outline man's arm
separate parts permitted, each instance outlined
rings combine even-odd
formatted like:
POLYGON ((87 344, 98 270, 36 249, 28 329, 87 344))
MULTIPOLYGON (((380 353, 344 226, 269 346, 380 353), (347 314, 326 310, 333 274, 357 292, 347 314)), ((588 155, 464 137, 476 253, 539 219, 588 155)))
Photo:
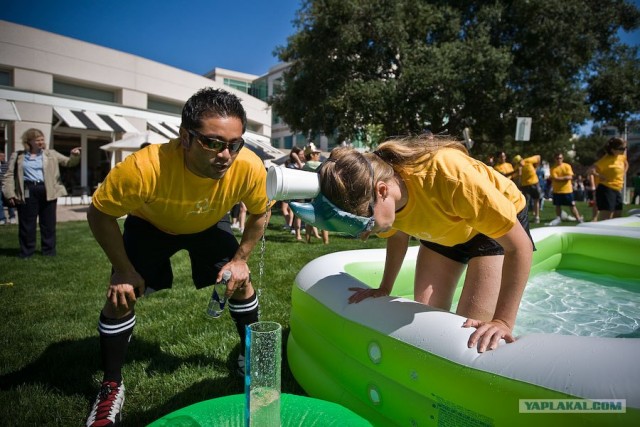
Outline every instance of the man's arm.
POLYGON ((136 289, 138 295, 143 295, 145 286, 143 278, 137 272, 126 254, 122 235, 116 217, 108 215, 98 210, 92 203, 88 211, 87 217, 90 228, 95 238, 107 256, 111 263, 114 271, 110 281, 110 287, 106 297, 111 303, 114 310, 120 315, 133 307, 129 305, 136 301, 136 289))
POLYGON ((232 279, 227 284, 227 297, 231 296, 235 290, 238 284, 242 284, 250 280, 250 272, 247 263, 254 248, 262 237, 271 215, 271 210, 261 214, 248 214, 245 224, 244 231, 241 240, 240 245, 231 261, 221 268, 217 280, 219 282, 222 278, 222 272, 229 269, 232 273, 232 279))

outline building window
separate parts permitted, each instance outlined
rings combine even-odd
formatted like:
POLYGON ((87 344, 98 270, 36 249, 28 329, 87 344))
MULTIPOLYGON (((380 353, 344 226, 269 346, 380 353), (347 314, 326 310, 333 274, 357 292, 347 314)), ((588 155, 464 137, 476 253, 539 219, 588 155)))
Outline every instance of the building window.
POLYGON ((182 111, 182 105, 179 105, 165 101, 163 101, 158 99, 148 98, 147 107, 149 110, 153 110, 158 111, 181 115, 182 111))
POLYGON ((10 71, 6 70, 0 70, 0 86, 12 86, 12 74, 10 71))
POLYGON ((261 133, 262 126, 259 124, 255 124, 251 122, 247 122, 246 130, 249 131, 256 133, 261 133))
POLYGON ((83 86, 65 82, 55 81, 54 79, 53 86, 53 92, 56 94, 72 96, 79 98, 95 100, 114 103, 116 99, 115 92, 107 90, 83 86))
POLYGON ((268 83, 266 79, 262 78, 257 80, 252 83, 249 90, 249 94, 261 100, 266 102, 268 98, 268 83))
POLYGON ((224 84, 225 85, 235 89, 243 92, 249 94, 250 89, 251 87, 251 83, 244 81, 236 80, 234 79, 224 78, 223 82, 224 84))
POLYGON ((291 149, 293 146, 293 136, 285 136, 284 139, 284 148, 287 149, 291 149))
POLYGON ((283 79, 284 78, 281 77, 274 79, 272 85, 272 94, 273 96, 277 95, 282 91, 283 87, 283 79))

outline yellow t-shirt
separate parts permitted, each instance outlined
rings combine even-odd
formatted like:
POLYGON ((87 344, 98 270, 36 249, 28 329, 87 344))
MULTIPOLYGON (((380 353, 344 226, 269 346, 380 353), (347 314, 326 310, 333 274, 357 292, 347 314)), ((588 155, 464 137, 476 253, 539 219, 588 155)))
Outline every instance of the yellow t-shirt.
POLYGON ((571 180, 563 181, 558 181, 553 178, 562 177, 570 175, 573 176, 574 174, 571 166, 567 163, 562 163, 561 165, 557 165, 550 169, 550 176, 552 180, 552 189, 554 194, 569 194, 573 193, 573 188, 571 180))
POLYGON ((538 155, 524 158, 521 174, 521 186, 529 186, 537 184, 539 181, 536 171, 536 165, 539 163, 540 159, 538 155))
POLYGON ((408 201, 406 206, 396 215, 392 231, 380 235, 387 238, 399 230, 417 238, 447 246, 452 246, 468 241, 476 235, 481 233, 493 238, 501 237, 509 231, 517 221, 517 214, 526 206, 525 198, 513 182, 485 164, 468 156, 456 149, 444 148, 435 152, 428 160, 421 171, 412 174, 400 173, 408 190, 408 201))
POLYGON ((129 213, 146 220, 162 231, 172 234, 189 234, 201 232, 217 223, 237 203, 243 200, 249 213, 260 214, 266 212, 268 202, 266 191, 266 170, 261 160, 247 148, 242 149, 222 179, 214 179, 199 177, 187 169, 184 162, 184 151, 178 138, 165 144, 153 145, 149 148, 134 153, 116 165, 93 195, 92 200, 95 207, 105 214, 118 217, 129 213))
POLYGON ((595 163, 596 171, 606 179, 601 184, 617 191, 621 191, 623 187, 624 182, 626 155, 623 154, 619 155, 605 155, 595 163))
POLYGON ((505 162, 502 163, 494 165, 494 169, 501 173, 504 176, 511 178, 513 177, 514 169, 511 163, 505 162))

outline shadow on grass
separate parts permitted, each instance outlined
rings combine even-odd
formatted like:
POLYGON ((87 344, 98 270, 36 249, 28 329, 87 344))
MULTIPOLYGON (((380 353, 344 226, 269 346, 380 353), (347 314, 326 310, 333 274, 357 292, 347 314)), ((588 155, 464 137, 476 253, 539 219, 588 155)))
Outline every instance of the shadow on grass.
POLYGON ((20 252, 19 248, 0 248, 0 257, 15 257, 17 258, 20 252))
MULTIPOLYGON (((127 357, 127 363, 138 362, 149 362, 145 371, 150 376, 157 374, 169 374, 176 371, 184 364, 219 366, 228 367, 229 376, 223 378, 202 380, 177 393, 164 403, 144 411, 132 406, 125 407, 125 416, 129 425, 145 425, 170 413, 182 408, 202 401, 233 394, 244 393, 244 381, 236 372, 237 359, 240 349, 239 344, 230 352, 226 360, 219 360, 199 354, 187 357, 177 357, 162 351, 158 343, 136 339, 134 335, 127 357)), ((0 390, 14 390, 23 385, 43 385, 47 388, 68 396, 81 394, 86 398, 88 411, 97 391, 97 385, 93 379, 96 372, 101 372, 99 336, 77 340, 61 341, 50 345, 37 359, 18 370, 0 376, 0 390)), ((298 384, 289 369, 286 357, 286 338, 289 332, 288 328, 283 331, 282 370, 282 393, 306 395, 298 384)))

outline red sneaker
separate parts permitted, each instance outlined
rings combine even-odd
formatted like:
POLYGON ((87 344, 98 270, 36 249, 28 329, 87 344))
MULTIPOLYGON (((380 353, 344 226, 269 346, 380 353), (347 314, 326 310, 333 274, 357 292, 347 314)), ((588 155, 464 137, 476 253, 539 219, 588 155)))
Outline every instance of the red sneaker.
POLYGON ((123 383, 118 383, 110 381, 105 381, 103 383, 86 422, 86 427, 95 427, 116 426, 120 424, 121 420, 121 413, 125 398, 125 388, 123 383))

